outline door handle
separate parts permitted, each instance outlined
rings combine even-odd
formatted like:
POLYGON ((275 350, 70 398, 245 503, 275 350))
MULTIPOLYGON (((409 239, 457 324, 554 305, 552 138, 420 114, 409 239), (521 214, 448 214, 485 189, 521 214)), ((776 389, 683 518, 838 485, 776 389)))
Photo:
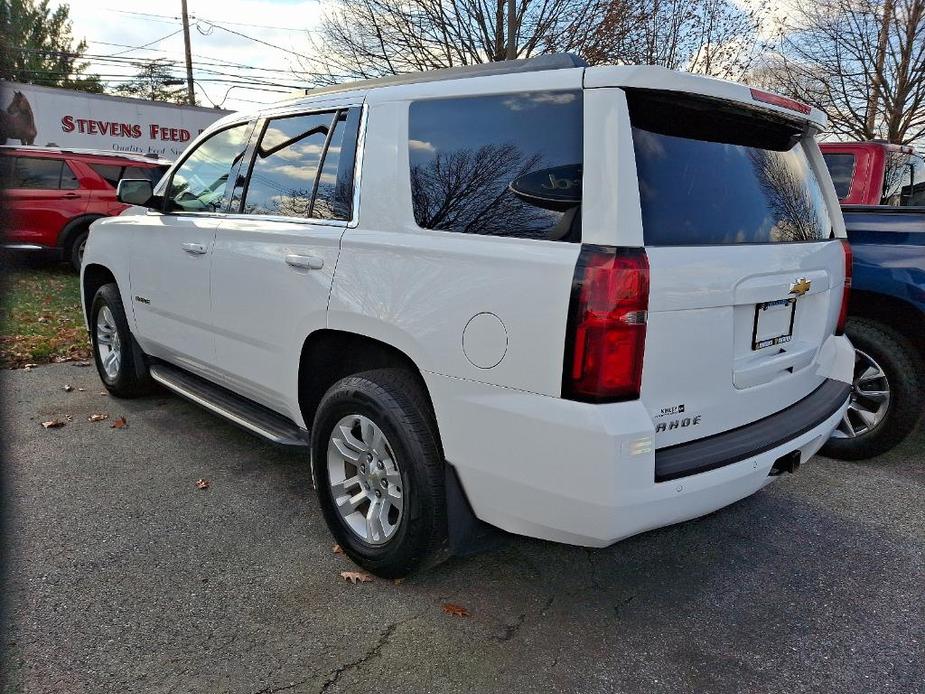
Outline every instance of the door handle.
POLYGON ((202 244, 189 242, 186 242, 181 244, 182 249, 186 252, 195 255, 201 255, 206 253, 207 251, 206 247, 202 244))
POLYGON ((72 199, 79 198, 81 194, 75 193, 66 193, 62 195, 62 198, 72 199))
POLYGON ((285 258, 287 264, 296 268, 314 270, 322 269, 324 264, 324 259, 320 256, 309 254, 310 255, 288 254, 285 258))

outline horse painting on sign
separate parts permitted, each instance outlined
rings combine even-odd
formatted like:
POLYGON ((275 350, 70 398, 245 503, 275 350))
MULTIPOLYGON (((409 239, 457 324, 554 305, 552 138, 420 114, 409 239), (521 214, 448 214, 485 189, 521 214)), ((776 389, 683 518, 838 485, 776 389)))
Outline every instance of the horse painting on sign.
POLYGON ((16 90, 12 101, 5 111, 0 110, 0 144, 6 144, 8 139, 19 139, 22 145, 33 145, 37 132, 31 105, 22 92, 16 90))

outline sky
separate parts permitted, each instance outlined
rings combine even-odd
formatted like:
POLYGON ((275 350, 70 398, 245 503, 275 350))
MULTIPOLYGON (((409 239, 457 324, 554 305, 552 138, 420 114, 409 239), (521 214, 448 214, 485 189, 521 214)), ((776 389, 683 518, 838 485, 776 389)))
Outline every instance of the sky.
MULTIPOLYGON (((284 97, 308 85, 291 72, 300 63, 297 54, 310 55, 309 37, 317 28, 327 0, 188 0, 197 104, 234 110, 248 110, 284 97)), ((162 58, 176 62, 175 76, 185 80, 183 41, 180 18, 181 0, 166 0, 156 3, 145 0, 52 0, 51 5, 69 4, 75 40, 87 40, 92 72, 103 75, 109 86, 130 78, 136 69, 131 60, 162 58)), ((770 0, 777 15, 787 0, 770 0)), ((745 7, 764 0, 734 0, 745 7)))
MULTIPOLYGON (((299 64, 295 53, 310 53, 308 38, 322 15, 322 0, 188 0, 197 105, 217 105, 230 110, 250 109, 283 98, 306 84, 290 71, 299 64)), ((52 1, 51 5, 69 4, 75 40, 87 40, 92 72, 104 75, 108 85, 130 78, 136 69, 130 60, 162 58, 176 62, 175 77, 185 80, 183 36, 180 23, 181 1, 171 0, 155 3, 148 0, 69 0, 65 3, 52 1)))

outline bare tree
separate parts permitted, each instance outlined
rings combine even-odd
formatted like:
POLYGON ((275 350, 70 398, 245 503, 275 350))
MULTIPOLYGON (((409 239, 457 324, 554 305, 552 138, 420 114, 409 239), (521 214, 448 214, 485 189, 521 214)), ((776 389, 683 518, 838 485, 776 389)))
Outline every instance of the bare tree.
POLYGON ((309 77, 314 84, 329 84, 347 80, 520 58, 551 51, 570 51, 585 53, 585 46, 600 41, 597 32, 611 3, 605 0, 409 0, 340 0, 326 12, 317 31, 309 37, 314 61, 300 61, 298 72, 309 77))
POLYGON ((601 62, 655 65, 731 79, 739 79, 749 71, 765 46, 760 32, 769 14, 769 4, 764 0, 745 8, 730 0, 623 0, 610 3, 604 20, 597 30, 596 40, 589 45, 589 62, 601 62))
POLYGON ((817 0, 796 5, 793 16, 785 25, 785 32, 779 46, 752 77, 754 81, 820 107, 828 113, 832 131, 839 136, 863 140, 881 138, 897 143, 910 143, 925 137, 925 0, 817 0))

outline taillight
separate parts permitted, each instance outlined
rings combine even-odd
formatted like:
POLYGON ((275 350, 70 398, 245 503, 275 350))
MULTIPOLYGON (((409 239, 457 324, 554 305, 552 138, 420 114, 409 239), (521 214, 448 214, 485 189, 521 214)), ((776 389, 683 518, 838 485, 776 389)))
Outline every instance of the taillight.
POLYGON ((787 97, 753 88, 749 90, 752 98, 757 101, 774 105, 804 114, 808 114, 813 110, 811 106, 787 97))
POLYGON ((562 395, 566 398, 590 402, 610 402, 639 398, 646 331, 649 285, 649 265, 644 249, 617 248, 584 244, 576 266, 569 309, 563 377, 562 395))
POLYGON ((835 332, 836 335, 843 335, 845 330, 846 325, 852 280, 853 255, 851 247, 847 240, 842 239, 841 243, 844 251, 845 275, 841 306, 835 332))

